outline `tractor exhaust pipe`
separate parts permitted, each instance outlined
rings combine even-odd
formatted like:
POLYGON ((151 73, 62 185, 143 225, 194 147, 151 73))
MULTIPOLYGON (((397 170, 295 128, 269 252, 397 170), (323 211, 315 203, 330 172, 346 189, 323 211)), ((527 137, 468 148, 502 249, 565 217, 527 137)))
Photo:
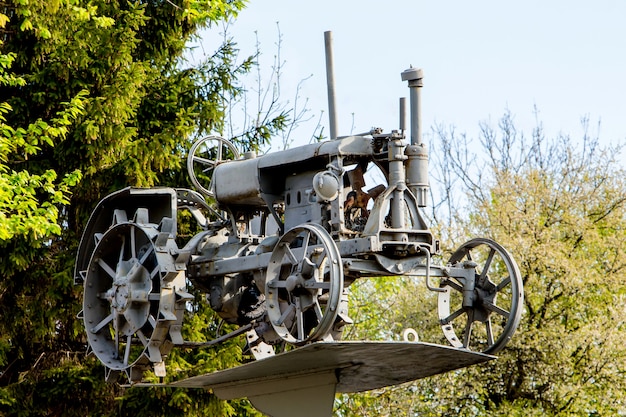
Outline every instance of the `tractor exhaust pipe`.
POLYGON ((411 145, 422 145, 421 116, 421 89, 423 86, 423 73, 422 69, 412 68, 412 67, 402 72, 401 76, 403 81, 408 81, 408 85, 410 90, 410 110, 411 132, 411 145))
POLYGON ((407 171, 406 176, 407 186, 415 196, 419 207, 426 207, 429 187, 428 172, 428 151, 422 140, 421 115, 421 89, 423 86, 423 70, 412 67, 402 72, 401 77, 403 81, 408 81, 408 86, 410 90, 410 106, 411 138, 410 145, 406 146, 405 154, 408 158, 406 166, 407 171))
POLYGON ((327 30, 324 34, 325 44, 326 68, 328 99, 329 121, 329 132, 331 140, 337 139, 338 135, 337 120, 335 101, 334 63, 333 61, 332 38, 332 32, 327 30))

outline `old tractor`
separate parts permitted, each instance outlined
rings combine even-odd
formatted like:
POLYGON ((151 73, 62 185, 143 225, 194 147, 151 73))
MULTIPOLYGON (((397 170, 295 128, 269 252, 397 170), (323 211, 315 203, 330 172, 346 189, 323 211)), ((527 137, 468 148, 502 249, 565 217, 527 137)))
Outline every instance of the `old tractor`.
POLYGON ((519 324, 523 301, 521 273, 511 255, 499 244, 487 238, 474 238, 458 248, 445 263, 432 260, 441 251, 422 214, 428 198, 428 153, 420 134, 420 92, 423 77, 421 69, 410 68, 400 74, 410 89, 410 143, 401 114, 400 129, 387 133, 378 128, 364 134, 342 137, 258 156, 250 152, 241 155, 231 142, 215 135, 195 141, 187 157, 187 169, 196 190, 167 188, 126 188, 105 197, 96 207, 86 227, 77 256, 75 281, 84 287, 82 317, 90 350, 105 365, 108 380, 125 373, 132 383, 141 380, 146 370, 165 377, 167 355, 176 347, 209 346, 237 336, 244 336, 250 353, 256 360, 269 358, 288 347, 292 352, 312 344, 340 341, 344 327, 352 323, 348 306, 349 286, 358 279, 394 276, 422 276, 426 289, 437 293, 438 319, 444 335, 454 349, 492 354, 504 348, 519 324), (210 305, 225 322, 236 325, 236 330, 209 342, 185 341, 180 330, 192 297, 187 286, 205 293, 210 305), (177 211, 189 210, 200 231, 181 245, 177 240, 177 211), (379 184, 365 184, 374 177, 370 173, 377 170, 379 184))

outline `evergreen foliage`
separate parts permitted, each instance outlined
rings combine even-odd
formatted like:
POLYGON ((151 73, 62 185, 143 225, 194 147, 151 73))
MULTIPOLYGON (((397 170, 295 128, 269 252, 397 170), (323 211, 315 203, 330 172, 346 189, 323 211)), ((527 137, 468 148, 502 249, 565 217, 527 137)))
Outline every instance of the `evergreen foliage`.
MULTIPOLYGON (((81 307, 81 288, 73 286, 73 263, 82 230, 94 205, 109 192, 128 186, 187 185, 182 179, 182 159, 194 136, 221 130, 224 118, 224 97, 237 95, 241 89, 236 80, 251 68, 253 57, 238 60, 235 45, 231 42, 213 46, 216 52, 196 67, 187 66, 183 58, 186 45, 200 30, 236 15, 246 2, 242 0, 88 1, 76 0, 11 0, 0 3, 0 415, 257 415, 247 401, 222 402, 207 392, 166 389, 123 388, 104 382, 104 372, 95 359, 85 357, 87 344, 77 315, 81 307)), ((207 371, 240 363, 240 349, 234 343, 216 353, 208 349, 194 353, 182 352, 171 359, 174 372, 207 371)), ((205 305, 189 323, 187 332, 204 332, 209 340, 217 330, 216 319, 205 305)), ((253 148, 264 140, 245 144, 253 148)))

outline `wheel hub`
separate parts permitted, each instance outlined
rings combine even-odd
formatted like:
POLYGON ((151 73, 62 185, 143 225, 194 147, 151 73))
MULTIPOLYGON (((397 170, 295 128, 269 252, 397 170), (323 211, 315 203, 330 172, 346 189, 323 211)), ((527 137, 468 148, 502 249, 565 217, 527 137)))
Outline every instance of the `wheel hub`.
POLYGON ((497 294, 495 285, 487 279, 483 282, 479 282, 478 284, 482 284, 481 287, 475 288, 474 293, 475 294, 474 313, 473 320, 484 323, 489 319, 491 312, 488 308, 488 306, 496 304, 496 298, 497 294))
POLYGON ((297 288, 301 288, 305 280, 304 279, 301 274, 294 274, 290 276, 286 279, 286 283, 285 287, 288 292, 292 293, 297 288))
POLYGON ((150 306, 148 298, 151 288, 151 283, 150 274, 146 268, 140 264, 138 258, 134 258, 120 262, 117 266, 116 277, 112 284, 111 288, 106 292, 106 299, 109 301, 112 311, 119 315, 123 315, 126 321, 121 333, 125 335, 133 334, 145 324, 149 316, 150 306))

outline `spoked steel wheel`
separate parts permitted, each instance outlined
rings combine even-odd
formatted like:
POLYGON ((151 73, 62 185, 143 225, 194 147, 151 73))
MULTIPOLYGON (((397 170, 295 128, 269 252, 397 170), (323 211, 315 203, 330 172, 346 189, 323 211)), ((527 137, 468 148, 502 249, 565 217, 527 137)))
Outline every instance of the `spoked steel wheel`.
MULTIPOLYGON (((141 374, 154 363, 157 375, 164 373, 162 356, 168 353, 173 345, 168 338, 171 325, 182 322, 182 310, 176 307, 177 295, 175 291, 176 286, 184 286, 184 277, 175 272, 168 272, 162 258, 166 254, 158 252, 155 242, 160 233, 156 224, 148 223, 148 210, 139 208, 133 220, 127 221, 125 211, 116 210, 113 224, 104 234, 96 236, 97 243, 89 264, 84 283, 83 318, 91 350, 108 369, 107 377, 112 379, 120 372, 125 372, 131 380, 140 379, 141 374), (158 366, 163 366, 161 373, 158 366)), ((185 288, 178 288, 179 301, 185 288)))
POLYGON ((339 251, 327 231, 317 224, 304 224, 293 228, 282 236, 272 253, 267 270, 265 291, 268 316, 275 331, 285 342, 296 345, 323 339, 329 335, 337 319, 339 303, 343 289, 343 272, 339 251))
POLYGON ((239 154, 236 148, 231 142, 224 138, 217 136, 209 136, 198 140, 192 146, 189 152, 187 160, 187 168, 188 174, 193 184, 199 191, 208 196, 214 197, 214 192, 211 184, 214 168, 221 162, 227 160, 234 160, 239 158, 239 154))
POLYGON ((466 272, 465 276, 448 277, 442 280, 441 287, 445 290, 439 294, 438 305, 439 319, 444 335, 453 346, 465 348, 490 354, 496 353, 504 347, 511 338, 519 323, 523 306, 523 285, 520 272, 517 265, 509 253, 499 244, 489 239, 479 238, 465 243, 450 257, 449 265, 456 268, 462 268, 466 272))

